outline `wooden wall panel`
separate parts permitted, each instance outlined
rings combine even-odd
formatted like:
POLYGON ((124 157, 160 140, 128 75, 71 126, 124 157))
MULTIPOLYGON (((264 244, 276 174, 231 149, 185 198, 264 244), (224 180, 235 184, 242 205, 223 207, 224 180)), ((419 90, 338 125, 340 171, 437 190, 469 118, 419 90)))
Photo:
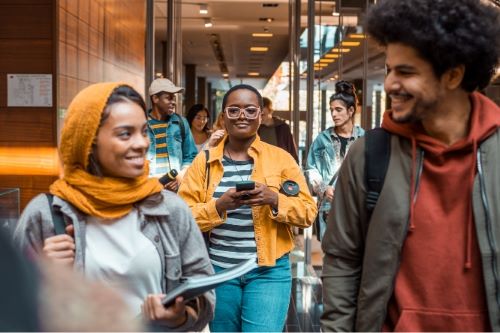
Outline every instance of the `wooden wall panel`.
MULTIPOLYGON (((52 74, 54 81, 57 79, 56 60, 56 0, 1 0, 0 5, 0 139, 0 147, 56 147, 56 118, 57 90, 54 82, 53 89, 53 107, 7 107, 7 74, 52 74)), ((57 175, 47 176, 28 174, 13 175, 3 172, 8 169, 2 167, 8 164, 0 162, 0 187, 11 187, 20 189, 21 201, 21 209, 37 193, 47 191, 50 183, 55 179, 57 175)))
POLYGON ((58 100, 60 109, 66 109, 70 101, 80 89, 93 83, 108 81, 123 81, 129 83, 144 95, 145 65, 145 29, 146 25, 145 0, 70 0, 72 1, 61 2, 58 9, 60 17, 65 17, 59 20, 59 31, 64 31, 64 35, 59 34, 59 82, 66 82, 66 86, 60 86, 61 91, 58 100))
MULTIPOLYGON (((66 108, 78 91, 92 83, 106 81, 123 81, 129 83, 144 95, 145 55, 146 0, 0 0, 0 147, 55 147, 60 124, 66 108), (7 76, 9 74, 52 74, 54 82, 53 97, 54 106, 50 108, 7 108, 7 76)), ((2 164, 0 160, 0 187, 17 187, 21 189, 21 204, 22 208, 37 193, 48 191, 48 185, 55 180, 57 176, 23 175, 9 175, 2 172, 2 164)))

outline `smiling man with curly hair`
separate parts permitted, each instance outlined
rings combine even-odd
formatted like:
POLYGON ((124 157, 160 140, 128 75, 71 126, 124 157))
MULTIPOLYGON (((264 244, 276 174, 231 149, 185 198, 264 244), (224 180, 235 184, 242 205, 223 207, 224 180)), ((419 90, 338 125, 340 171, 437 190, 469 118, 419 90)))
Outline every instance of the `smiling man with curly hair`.
POLYGON ((323 331, 500 331, 500 258, 498 246, 500 235, 500 107, 478 91, 488 85, 497 67, 500 54, 500 16, 498 7, 476 0, 381 0, 369 10, 366 19, 367 32, 386 49, 386 67, 385 90, 391 101, 391 109, 385 113, 382 126, 390 135, 391 154, 385 182, 376 206, 370 216, 365 208, 366 188, 364 174, 365 156, 365 138, 355 142, 341 168, 324 239, 323 293, 324 311, 321 321, 323 331))

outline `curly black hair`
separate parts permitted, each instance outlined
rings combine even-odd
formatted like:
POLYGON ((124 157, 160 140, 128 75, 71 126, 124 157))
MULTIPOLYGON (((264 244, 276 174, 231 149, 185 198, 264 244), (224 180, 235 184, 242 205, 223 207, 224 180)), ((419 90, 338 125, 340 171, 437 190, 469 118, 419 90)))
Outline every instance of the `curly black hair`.
POLYGON ((461 87, 466 91, 470 92, 476 89, 482 89, 488 85, 495 71, 500 55, 500 10, 495 6, 482 3, 478 0, 381 0, 369 10, 365 19, 366 30, 376 41, 385 46, 391 43, 400 43, 413 48, 418 52, 420 56, 431 64, 435 73, 438 78, 449 69, 464 64, 465 72, 461 87))

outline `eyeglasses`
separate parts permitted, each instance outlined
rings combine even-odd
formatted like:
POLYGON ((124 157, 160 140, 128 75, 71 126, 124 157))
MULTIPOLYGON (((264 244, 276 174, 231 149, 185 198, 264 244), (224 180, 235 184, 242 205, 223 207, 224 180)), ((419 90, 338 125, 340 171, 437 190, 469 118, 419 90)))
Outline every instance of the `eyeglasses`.
POLYGON ((198 120, 203 122, 208 121, 208 117, 206 116, 195 116, 194 119, 198 120))
POLYGON ((258 116, 260 112, 260 107, 250 106, 243 108, 242 108, 235 106, 230 106, 225 108, 225 110, 226 114, 229 119, 236 119, 240 117, 241 116, 241 112, 243 112, 246 118, 249 119, 256 119, 258 116))

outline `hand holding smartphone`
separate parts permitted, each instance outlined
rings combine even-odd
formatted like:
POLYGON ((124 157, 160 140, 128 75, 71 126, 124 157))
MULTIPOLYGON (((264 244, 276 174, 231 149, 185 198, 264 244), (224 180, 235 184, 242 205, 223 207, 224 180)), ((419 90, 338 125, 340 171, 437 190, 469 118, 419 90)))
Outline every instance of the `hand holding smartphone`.
MULTIPOLYGON (((237 182, 235 187, 237 192, 244 191, 252 190, 255 189, 255 182, 250 180, 246 180, 248 181, 241 181, 237 182)), ((242 200, 246 200, 250 198, 250 196, 251 195, 245 194, 240 197, 242 200)))

